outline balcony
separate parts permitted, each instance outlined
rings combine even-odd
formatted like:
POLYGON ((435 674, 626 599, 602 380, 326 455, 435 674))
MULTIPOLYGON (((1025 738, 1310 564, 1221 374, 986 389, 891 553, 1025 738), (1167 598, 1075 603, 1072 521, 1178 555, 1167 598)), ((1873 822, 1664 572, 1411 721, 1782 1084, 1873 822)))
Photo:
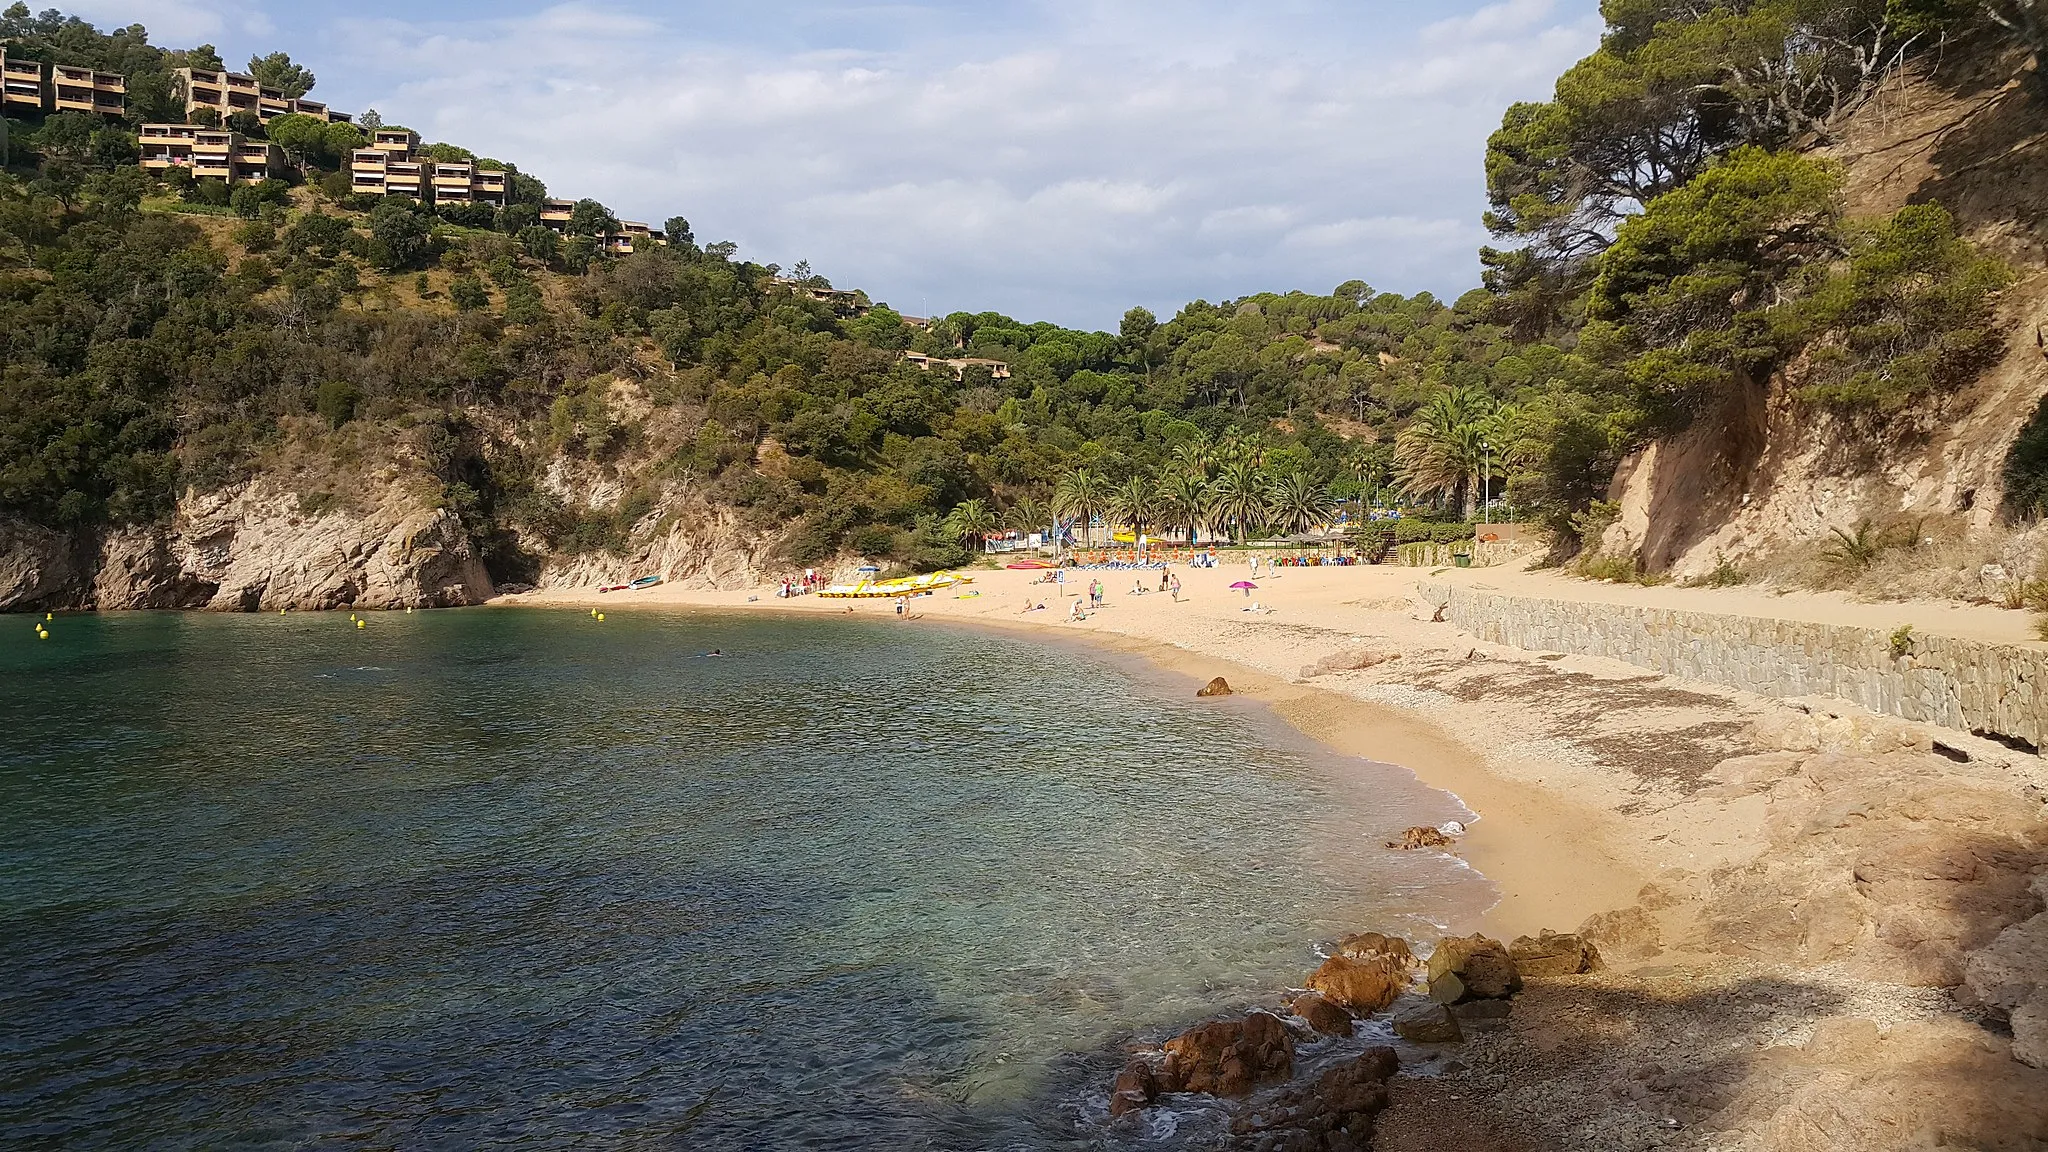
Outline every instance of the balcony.
POLYGON ((187 104, 204 107, 218 107, 224 102, 224 90, 216 86, 207 86, 194 83, 188 89, 187 104))

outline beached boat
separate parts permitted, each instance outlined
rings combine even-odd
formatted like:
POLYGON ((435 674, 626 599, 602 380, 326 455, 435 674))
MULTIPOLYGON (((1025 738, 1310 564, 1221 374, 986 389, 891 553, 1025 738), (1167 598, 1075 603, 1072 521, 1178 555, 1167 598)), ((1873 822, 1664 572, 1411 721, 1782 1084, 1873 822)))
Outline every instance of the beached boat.
POLYGON ((647 575, 631 581, 630 588, 636 590, 654 587, 663 583, 663 578, 658 575, 647 575))

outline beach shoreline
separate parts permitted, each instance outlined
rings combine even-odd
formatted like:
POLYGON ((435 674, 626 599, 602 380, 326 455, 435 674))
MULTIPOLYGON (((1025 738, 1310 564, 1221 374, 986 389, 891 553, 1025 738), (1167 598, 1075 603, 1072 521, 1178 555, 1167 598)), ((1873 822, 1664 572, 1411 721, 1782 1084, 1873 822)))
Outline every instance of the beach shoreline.
MULTIPOLYGON (((1189 682, 1189 692, 1217 675, 1226 678, 1234 693, 1264 705, 1302 735, 1338 755, 1410 771, 1427 787, 1449 794, 1476 815, 1453 852, 1500 888, 1500 900, 1473 921, 1452 926, 1459 932, 1481 932, 1506 939, 1547 929, 1566 931, 1597 912, 1631 900, 1643 881, 1633 863, 1641 846, 1626 843, 1626 826, 1526 778, 1493 770, 1484 751, 1425 712, 1347 695, 1287 676, 1269 665, 1278 654, 1261 652, 1263 667, 1160 626, 1158 611, 1111 619, 1113 609, 1098 612, 1084 623, 1069 624, 1062 609, 1012 616, 986 606, 1031 594, 1053 604, 1081 595, 1089 578, 1130 579, 1132 572, 1079 573, 1063 599, 1055 587, 1030 584, 1039 572, 975 572, 974 597, 957 601, 949 591, 911 601, 905 626, 931 625, 988 629, 1133 657, 1189 682)), ((771 587, 739 590, 692 589, 668 585, 639 591, 551 590, 497 598, 491 605, 627 611, 708 611, 896 618, 894 600, 839 600, 808 596, 774 599, 771 587)), ((1185 610, 1196 620, 1230 619, 1235 594, 1206 587, 1236 572, 1218 570, 1181 571, 1188 598, 1180 605, 1153 591, 1143 608, 1185 610), (1212 601, 1208 613, 1196 607, 1204 594, 1212 601)), ((1312 574, 1410 573, 1414 570, 1333 569, 1290 572, 1281 582, 1312 574)), ((1390 625, 1405 615, 1380 607, 1361 610, 1364 623, 1390 625)), ((1384 599, 1390 592, 1382 578, 1363 591, 1384 599)))
MULTIPOLYGON (((1643 595, 1541 573, 1366 566, 1262 570, 1255 589, 1232 589, 1248 572, 1242 567, 1177 569, 1182 596, 1157 593, 1158 572, 1070 571, 1064 588, 1031 571, 974 571, 974 583, 904 604, 903 626, 982 626, 1130 655, 1197 685, 1215 676, 1337 754, 1399 766, 1477 814, 1448 850, 1499 887, 1498 903, 1452 933, 1479 931, 1504 942, 1546 931, 1578 933, 1602 958, 1594 973, 1530 979, 1503 1025, 1467 1035, 1433 1077, 1396 1077, 1376 1148, 1420 1152, 1454 1142, 1517 1152, 1567 1148, 1902 1149, 1933 1132, 1994 1144, 2019 1131, 2048 1148, 2048 1073, 2024 1063, 2007 1022, 2048 968, 2012 949, 2048 917, 2048 773, 2041 758, 1973 735, 1872 714, 1842 700, 1773 698, 1603 659, 1490 644, 1440 620, 1415 587, 1424 578, 1628 605, 1643 595), (1107 603, 1074 621, 1071 604, 1100 579, 1107 603), (1778 1134, 1826 1130, 1828 1141, 1786 1143, 1778 1134), (1983 974, 2017 971, 2034 976, 1998 985, 1983 974)), ((771 589, 697 589, 668 585, 628 594, 559 589, 499 598, 494 604, 618 611, 756 611, 898 619, 895 600, 776 599, 771 589)), ((1749 601, 1708 591, 1658 588, 1656 606, 1741 616, 1749 601)), ((1860 610, 1823 600, 1771 609, 1847 620, 1860 610)), ((1954 614, 1923 608, 1929 624, 1950 628, 1954 614)), ((1973 630, 1998 631, 2008 620, 1971 617, 1973 630)))

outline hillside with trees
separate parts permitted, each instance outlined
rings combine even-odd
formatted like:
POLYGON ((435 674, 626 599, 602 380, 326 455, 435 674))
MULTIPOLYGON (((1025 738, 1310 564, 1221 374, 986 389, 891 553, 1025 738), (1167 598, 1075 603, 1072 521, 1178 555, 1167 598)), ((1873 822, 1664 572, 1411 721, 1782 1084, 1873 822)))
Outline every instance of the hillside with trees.
MULTIPOLYGON (((1484 500, 1548 528, 1557 554, 1602 575, 1640 576, 1696 557, 1698 540, 1658 552, 1615 495, 1642 474, 1645 450, 1742 423, 1763 452, 1770 420, 1824 432, 1843 474, 1872 473, 1874 455, 1915 452, 1982 378, 2014 355, 2013 299, 2039 270, 2039 221, 2004 224, 2002 248, 1984 239, 2001 207, 1960 216, 1936 197, 1899 196, 1873 210, 1859 160, 1835 154, 1885 85, 1941 86, 1964 63, 2001 108, 2039 114, 2040 13, 2031 0, 1679 3, 1607 0, 1604 44, 1560 79, 1553 101, 1510 108, 1487 150, 1488 222, 1502 246, 1483 252, 1484 283, 1455 301, 1377 291, 1366 284, 1189 304, 1167 320, 1133 308, 1114 332, 1083 332, 982 312, 912 323, 810 272, 756 263, 670 219, 667 245, 614 255, 599 241, 619 223, 602 203, 580 201, 565 235, 539 225, 545 186, 515 169, 505 207, 354 197, 344 167, 358 130, 289 115, 255 127, 291 157, 289 178, 233 187, 137 169, 131 127, 70 113, 8 125, 12 152, 0 188, 0 532, 17 552, 61 547, 86 556, 122 533, 190 540, 186 509, 257 497, 294 526, 399 505, 446 514, 498 584, 584 579, 656 560, 691 578, 713 539, 757 570, 861 555, 916 569, 958 564, 984 531, 1071 521, 1242 539, 1302 531, 1346 508, 1402 507, 1408 525, 1463 524, 1484 500)), ((211 49, 160 50, 139 26, 111 32, 16 4, 0 21, 8 47, 127 74, 132 122, 180 115, 151 95, 177 61, 218 59, 211 49)), ((2041 508, 1985 493, 1969 530, 2006 532, 2041 508)), ((310 89, 313 75, 279 52, 252 62, 274 83, 310 89)), ((17 604, 90 599, 85 577, 12 596, 17 604)), ((2048 465, 2020 462, 2007 494, 2048 491, 2048 465)), ((2038 457, 2019 413, 1999 435, 2038 457)), ((2038 172, 2038 138, 2014 155, 2038 172)))

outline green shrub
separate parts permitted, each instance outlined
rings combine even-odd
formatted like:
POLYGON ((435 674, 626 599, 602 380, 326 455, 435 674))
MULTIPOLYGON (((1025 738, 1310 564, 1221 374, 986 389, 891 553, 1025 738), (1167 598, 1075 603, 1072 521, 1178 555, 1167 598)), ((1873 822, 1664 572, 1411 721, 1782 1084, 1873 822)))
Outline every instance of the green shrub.
POLYGON ((334 428, 339 428, 353 418, 361 398, 360 390, 351 382, 340 380, 330 380, 320 385, 316 393, 316 412, 334 428))

